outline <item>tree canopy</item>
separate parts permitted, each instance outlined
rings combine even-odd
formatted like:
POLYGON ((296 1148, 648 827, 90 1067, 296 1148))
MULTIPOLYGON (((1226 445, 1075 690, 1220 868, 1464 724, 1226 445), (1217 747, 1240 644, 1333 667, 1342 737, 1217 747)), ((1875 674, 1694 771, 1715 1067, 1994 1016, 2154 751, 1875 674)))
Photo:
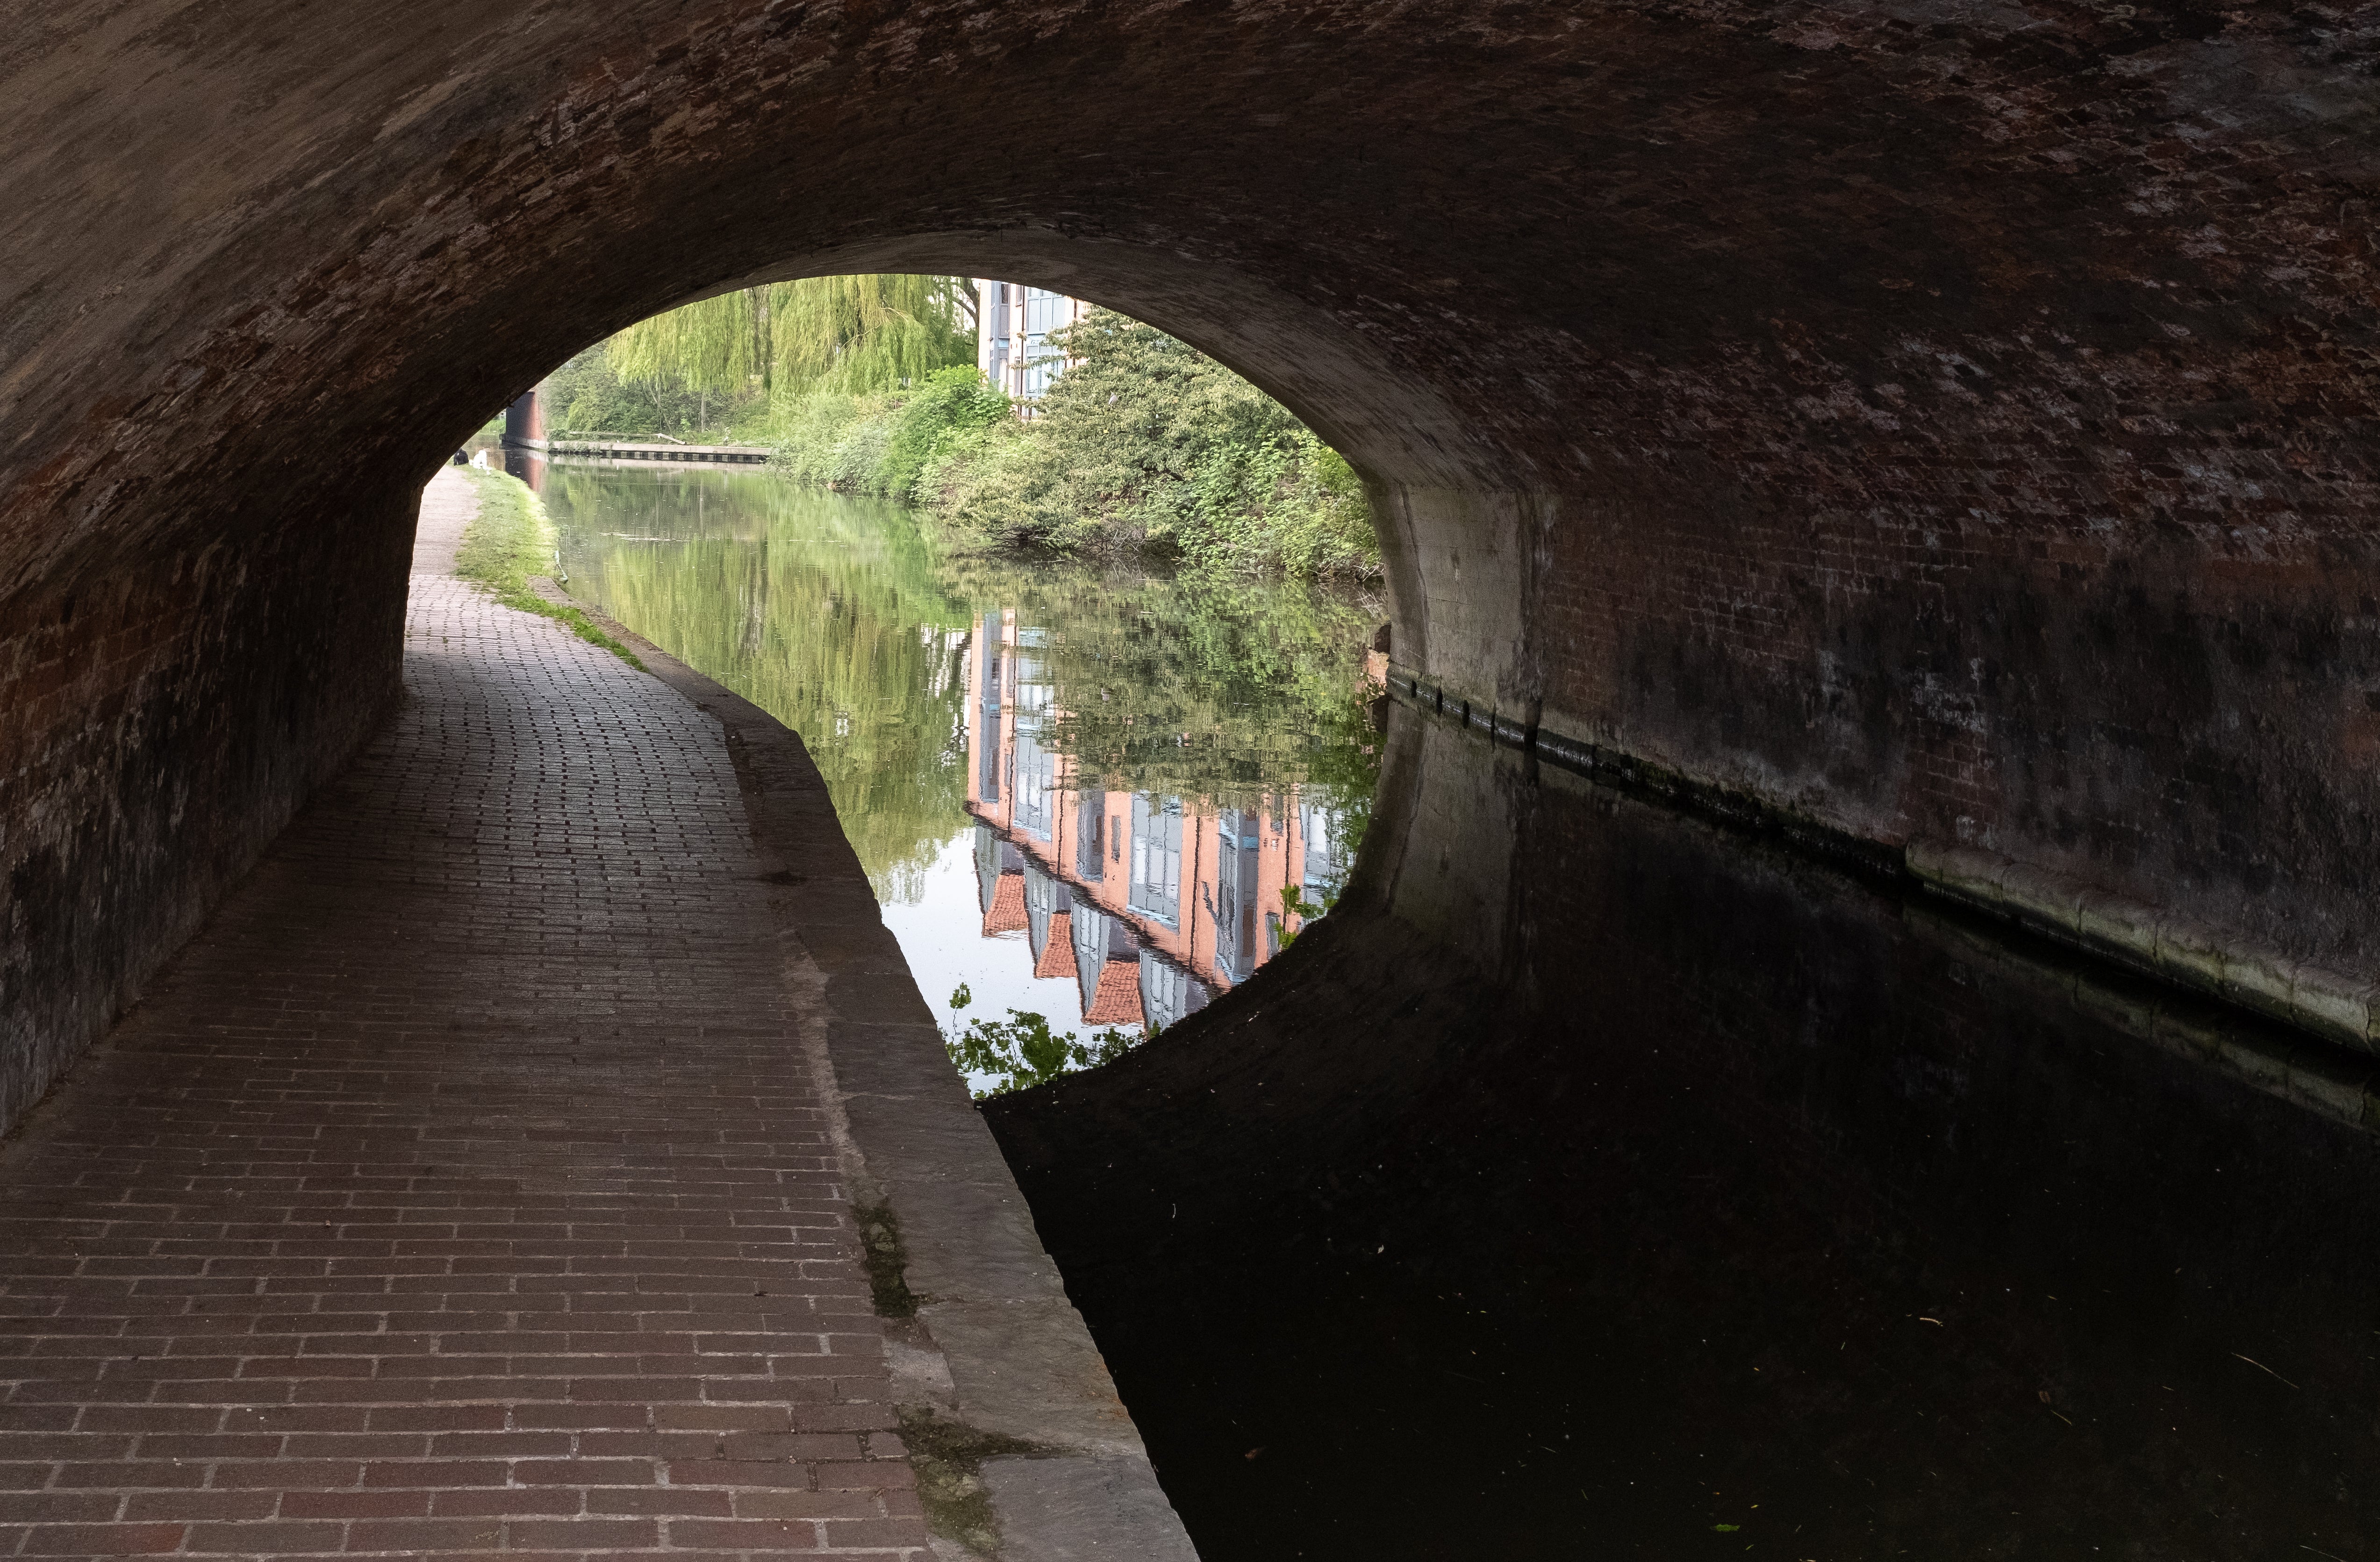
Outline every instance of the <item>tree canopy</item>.
POLYGON ((865 273, 808 278, 736 290, 650 318, 614 335, 606 347, 607 359, 621 381, 647 383, 676 382, 690 390, 746 394, 755 386, 793 394, 822 389, 859 394, 886 390, 946 367, 974 362, 976 297, 970 278, 905 273, 865 273))

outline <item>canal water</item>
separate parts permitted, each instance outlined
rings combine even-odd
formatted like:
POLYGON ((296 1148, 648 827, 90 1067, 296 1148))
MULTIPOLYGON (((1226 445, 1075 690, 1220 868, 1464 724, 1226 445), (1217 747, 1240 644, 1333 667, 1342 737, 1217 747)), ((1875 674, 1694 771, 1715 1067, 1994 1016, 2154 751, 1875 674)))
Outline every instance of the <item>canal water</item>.
POLYGON ((1557 771, 1399 705, 1363 870, 1336 914, 1199 1027, 984 1109, 1183 1516, 1208 1561, 1465 1557, 2159 1560, 2380 1557, 2380 1108, 2362 1061, 2113 975, 1989 921, 1557 771))
POLYGON ((2366 1066, 2277 1030, 2110 972, 1956 908, 1534 763, 1432 715, 1368 704, 1360 649, 1378 613, 1363 599, 951 558, 898 511, 743 476, 551 469, 540 478, 575 590, 776 712, 808 738, 929 999, 1048 1018, 1079 1051, 973 1055, 986 1115, 1206 1562, 1768 1557, 1809 1562, 2380 1557, 2380 1108, 2366 1066))
POLYGON ((1362 831, 1378 768, 1364 653, 1381 610, 1364 593, 1245 581, 1196 585, 1142 571, 956 557, 902 507, 796 485, 769 474, 540 461, 533 478, 557 529, 570 589, 792 726, 808 745, 918 983, 979 1094, 1025 1085, 1123 1050, 1245 981, 1338 897, 1362 831))

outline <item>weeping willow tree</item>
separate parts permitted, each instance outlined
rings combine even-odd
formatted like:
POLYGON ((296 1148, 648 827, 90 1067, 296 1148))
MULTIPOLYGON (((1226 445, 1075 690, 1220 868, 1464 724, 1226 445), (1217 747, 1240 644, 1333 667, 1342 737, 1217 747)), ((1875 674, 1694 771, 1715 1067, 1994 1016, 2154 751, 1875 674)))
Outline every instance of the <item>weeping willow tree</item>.
POLYGON ((609 339, 605 357, 615 376, 624 382, 652 384, 676 383, 688 390, 732 395, 747 393, 756 380, 765 382, 771 364, 771 291, 766 287, 737 290, 647 319, 609 339))
POLYGON ((623 382, 676 383, 697 393, 740 395, 760 391, 863 393, 886 390, 948 366, 974 361, 975 294, 970 279, 953 276, 873 273, 819 277, 737 290, 653 317, 614 335, 605 348, 608 364, 623 382))
POLYGON ((971 283, 964 277, 910 274, 858 274, 812 278, 783 285, 775 314, 777 361, 789 391, 826 390, 859 394, 889 389, 946 367, 973 362, 975 297, 971 283))

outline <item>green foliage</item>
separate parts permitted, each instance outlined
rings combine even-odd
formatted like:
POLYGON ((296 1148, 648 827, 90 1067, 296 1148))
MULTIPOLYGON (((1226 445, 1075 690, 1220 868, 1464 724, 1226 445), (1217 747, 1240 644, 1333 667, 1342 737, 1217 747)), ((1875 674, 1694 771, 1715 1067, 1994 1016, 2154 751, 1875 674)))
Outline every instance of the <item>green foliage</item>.
POLYGON ((847 394, 881 392, 923 379, 936 369, 973 361, 975 294, 969 278, 934 275, 868 273, 816 277, 735 290, 649 318, 616 334, 605 345, 604 358, 618 384, 742 397, 778 391, 795 396, 823 389, 847 394))
POLYGON ((1302 886, 1290 882, 1281 886, 1281 898, 1283 909, 1283 929, 1279 937, 1280 947, 1286 949, 1293 944, 1303 929, 1289 930, 1286 926, 1288 918, 1293 916, 1304 922, 1326 915, 1338 900, 1338 892, 1335 889, 1327 892, 1323 903, 1318 904, 1305 900, 1302 886))
POLYGON ((911 274, 854 274, 808 278, 773 287, 776 365, 782 388, 796 392, 822 389, 855 394, 884 391, 922 379, 943 368, 971 364, 975 356, 975 295, 972 281, 963 277, 911 274))
POLYGON ((486 588, 504 606, 559 621, 587 642, 607 648, 641 672, 642 662, 617 639, 601 630, 581 609, 555 605, 528 588, 528 578, 553 568, 556 533, 536 494, 519 480, 503 473, 466 467, 465 471, 479 488, 480 504, 457 550, 455 574, 486 588))
POLYGON ((549 427, 555 430, 689 437, 734 430, 758 418, 799 421, 799 405, 823 389, 845 396, 891 390, 974 360, 974 285, 966 278, 912 274, 864 274, 812 278, 732 291, 641 321, 570 360, 544 382, 549 427))
POLYGON ((888 420, 889 433, 875 469, 877 491, 894 498, 912 498, 921 475, 965 436, 1009 420, 1014 407, 1005 394, 987 384, 972 362, 935 371, 913 393, 904 398, 888 420))
MULTIPOLYGON (((1011 1008, 1005 1020, 977 1019, 956 1034, 945 1033, 945 1046, 955 1066, 965 1073, 1005 1076, 989 1090, 975 1092, 977 1100, 1038 1085, 1066 1073, 1109 1062, 1138 1044, 1138 1038, 1111 1027, 1080 1039, 1053 1035, 1044 1015, 1011 1008)), ((971 999, 964 985, 952 994, 953 1010, 963 1010, 971 999)))
POLYGON ((1195 568, 1216 575, 1279 571, 1300 576, 1370 575, 1378 567, 1368 507, 1352 468, 1277 403, 1223 366, 1160 331, 1105 309, 1050 337, 1071 358, 1018 438, 992 441, 940 468, 937 504, 962 532, 998 546, 1046 548, 1068 553, 1150 548, 1180 553, 1195 568))
POLYGON ((850 492, 873 491, 874 466, 871 452, 881 448, 868 431, 884 420, 882 400, 820 392, 780 403, 771 465, 780 472, 804 482, 850 492))
POLYGON ((1146 552, 1183 559, 1196 573, 1219 579, 1262 573, 1364 579, 1378 573, 1378 551, 1362 484, 1349 465, 1278 404, 1220 364, 1156 329, 1101 309, 1051 338, 1073 356, 1028 421, 1004 416, 1006 400, 961 367, 929 376, 914 390, 859 397, 820 392, 780 403, 776 465, 798 479, 916 503, 932 509, 961 539, 984 550, 1116 557, 1146 552))
POLYGON ((955 447, 995 425, 1011 422, 1012 403, 967 364, 935 370, 912 390, 861 397, 820 391, 786 403, 772 460, 778 469, 796 478, 842 490, 906 501, 915 499, 920 477, 955 447))
POLYGON ((623 384, 672 385, 689 390, 748 394, 755 382, 764 381, 772 360, 769 342, 771 332, 770 288, 751 288, 734 291, 647 319, 611 337, 604 346, 605 360, 623 384))
POLYGON ((573 357, 540 385, 550 431, 556 433, 573 431, 636 435, 674 434, 684 439, 715 435, 729 431, 738 420, 766 415, 767 400, 755 391, 740 395, 692 386, 666 376, 649 380, 622 380, 605 343, 573 357))

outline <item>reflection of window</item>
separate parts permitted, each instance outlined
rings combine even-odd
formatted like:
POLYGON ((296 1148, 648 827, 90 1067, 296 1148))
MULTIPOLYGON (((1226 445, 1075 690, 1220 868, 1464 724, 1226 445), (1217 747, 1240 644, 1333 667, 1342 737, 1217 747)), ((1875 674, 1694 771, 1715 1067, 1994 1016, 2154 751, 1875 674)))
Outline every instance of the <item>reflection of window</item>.
POLYGON ((1040 840, 1050 840, 1056 755, 1043 749, 1035 735, 1021 723, 1015 738, 1014 757, 1015 790, 1014 801, 1016 823, 1040 840))
POLYGON ((1226 977, 1236 982, 1251 975, 1257 963, 1258 871, 1258 822, 1255 816, 1234 809, 1224 809, 1219 817, 1215 906, 1218 967, 1226 977))
POLYGON ((1070 894, 1062 885, 1041 871, 1038 865, 1028 858, 1024 863, 1025 893, 1029 946, 1037 962, 1048 943, 1050 919, 1054 911, 1068 909, 1071 903, 1070 894))
POLYGON ((998 613, 985 613, 978 641, 982 717, 978 729, 979 758, 978 793, 984 804, 997 804, 1001 800, 1000 768, 1002 661, 1000 638, 1001 618, 998 613))
POLYGON ((1053 691, 1042 679, 1039 658, 1020 648, 1039 636, 1021 628, 1017 636, 1021 646, 1014 656, 1012 773, 1016 823, 1044 842, 1051 838, 1054 821, 1057 757, 1038 742, 1053 691))
POLYGON ((1077 904, 1071 914, 1070 926, 1082 1012, 1087 1018, 1094 1002, 1106 956, 1110 919, 1090 903, 1077 904))
POLYGON ((1128 902, 1131 908, 1171 926, 1178 925, 1183 819, 1180 798, 1154 799, 1136 793, 1133 800, 1132 851, 1128 902))
POLYGON ((979 823, 975 828, 975 863, 979 892, 979 911, 989 914, 994 900, 998 878, 1001 871, 1001 842, 989 826, 979 823))
POLYGON ((1342 889, 1351 864, 1352 843, 1342 839, 1345 828, 1336 810, 1318 803, 1300 802, 1299 816, 1304 846, 1303 898, 1318 905, 1328 903, 1342 889))
POLYGON ((1140 984, 1145 1022, 1156 1026, 1171 1026, 1206 1005, 1208 995, 1205 987, 1184 971, 1162 961, 1147 950, 1140 953, 1140 984))
POLYGON ((1097 882, 1102 878, 1106 854, 1104 793, 1086 790, 1080 795, 1076 809, 1076 871, 1085 880, 1097 882))

